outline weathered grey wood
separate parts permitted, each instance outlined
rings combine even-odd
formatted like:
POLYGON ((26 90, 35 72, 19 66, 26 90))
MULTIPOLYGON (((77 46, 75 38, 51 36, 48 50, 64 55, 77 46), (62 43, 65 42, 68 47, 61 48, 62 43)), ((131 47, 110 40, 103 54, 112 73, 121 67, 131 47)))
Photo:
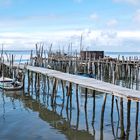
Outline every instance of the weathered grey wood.
POLYGON ((95 90, 93 90, 93 112, 92 121, 93 133, 94 140, 95 140, 95 130, 94 125, 95 119, 95 115, 96 109, 95 111, 96 105, 95 97, 96 99, 95 94, 95 90))
POLYGON ((84 107, 87 108, 87 94, 88 90, 89 89, 85 88, 85 102, 84 107))
POLYGON ((131 115, 130 116, 131 110, 131 102, 132 101, 128 100, 127 105, 127 123, 126 136, 126 140, 129 140, 130 129, 131 123, 130 117, 131 115))
POLYGON ((104 121, 104 114, 106 102, 107 97, 107 93, 106 95, 105 93, 104 100, 101 111, 101 115, 100 128, 100 140, 103 140, 103 135, 104 121))
POLYGON ((118 104, 118 100, 116 99, 115 98, 117 112, 118 116, 118 122, 120 120, 120 116, 118 104))
POLYGON ((120 132, 121 130, 120 134, 120 138, 125 138, 125 134, 126 135, 125 133, 124 122, 124 113, 123 104, 123 100, 124 99, 120 98, 120 132))
MULTIPOLYGON (((118 96, 124 98, 130 99, 131 100, 140 101, 140 91, 135 91, 137 90, 130 89, 115 85, 105 82, 91 78, 79 76, 61 72, 59 71, 48 69, 40 67, 36 67, 27 65, 26 68, 28 70, 38 73, 46 75, 50 77, 53 77, 62 80, 77 84, 81 86, 86 88, 91 89, 102 92, 109 93, 113 95, 118 96)), ((21 67, 19 68, 23 69, 26 67, 22 64, 20 64, 20 66, 17 64, 13 64, 13 67, 21 67)), ((9 66, 9 63, 5 63, 5 65, 9 66)))
POLYGON ((112 129, 112 133, 115 139, 114 125, 113 121, 114 123, 113 119, 114 107, 114 95, 112 95, 112 99, 111 108, 111 123, 112 129))
POLYGON ((30 71, 28 69, 28 94, 30 94, 30 82, 31 84, 30 75, 30 71))
MULTIPOLYGON (((72 92, 71 94, 72 91, 72 83, 70 82, 68 87, 67 90, 67 103, 66 108, 68 111, 69 103, 69 99, 72 100, 70 99, 71 97, 72 92)), ((71 101, 70 102, 71 104, 71 101)))
POLYGON ((78 113, 80 111, 79 104, 78 91, 78 84, 76 84, 76 96, 77 108, 78 113))
POLYGON ((65 94, 64 85, 63 81, 61 80, 62 89, 63 97, 63 101, 62 106, 64 107, 65 98, 65 94))
POLYGON ((138 125, 139 121, 138 123, 139 111, 139 102, 137 102, 136 105, 136 114, 135 127, 135 140, 138 140, 138 125))
POLYGON ((51 100, 51 104, 53 107, 55 100, 56 92, 56 88, 58 80, 55 78, 54 81, 52 93, 51 100))

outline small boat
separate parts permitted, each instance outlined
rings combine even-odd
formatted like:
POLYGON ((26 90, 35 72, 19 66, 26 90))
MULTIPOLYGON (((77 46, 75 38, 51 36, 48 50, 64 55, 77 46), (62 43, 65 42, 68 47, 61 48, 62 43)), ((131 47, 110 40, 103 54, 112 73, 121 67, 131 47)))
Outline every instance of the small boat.
POLYGON ((23 82, 20 82, 16 80, 9 78, 5 77, 1 77, 0 80, 0 88, 4 90, 11 91, 15 90, 19 90, 23 88, 23 82))

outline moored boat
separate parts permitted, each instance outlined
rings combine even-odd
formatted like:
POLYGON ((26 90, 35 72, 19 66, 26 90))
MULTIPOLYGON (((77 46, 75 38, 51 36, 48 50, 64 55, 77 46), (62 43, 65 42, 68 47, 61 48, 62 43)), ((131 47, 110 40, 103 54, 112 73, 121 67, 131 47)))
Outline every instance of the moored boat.
POLYGON ((0 87, 1 89, 10 91, 11 90, 19 90, 23 88, 23 82, 16 81, 13 79, 5 77, 1 77, 0 80, 0 87))

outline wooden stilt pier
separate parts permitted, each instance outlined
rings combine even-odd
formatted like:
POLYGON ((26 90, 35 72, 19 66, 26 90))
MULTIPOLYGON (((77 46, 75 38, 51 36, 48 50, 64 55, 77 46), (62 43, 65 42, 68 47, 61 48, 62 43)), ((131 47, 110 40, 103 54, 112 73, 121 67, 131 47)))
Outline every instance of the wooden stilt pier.
MULTIPOLYGON (((13 67, 19 67, 21 69, 26 69, 35 73, 41 74, 46 76, 61 80, 66 81, 70 83, 78 84, 79 86, 98 91, 105 93, 107 93, 123 98, 127 98, 125 99, 131 100, 140 101, 140 92, 135 90, 126 88, 109 83, 101 81, 96 79, 80 76, 67 73, 65 73, 58 71, 45 68, 32 66, 26 65, 27 66, 20 64, 22 65, 15 64, 14 62, 13 67)), ((9 67, 11 65, 8 63, 4 63, 5 65, 9 67)))

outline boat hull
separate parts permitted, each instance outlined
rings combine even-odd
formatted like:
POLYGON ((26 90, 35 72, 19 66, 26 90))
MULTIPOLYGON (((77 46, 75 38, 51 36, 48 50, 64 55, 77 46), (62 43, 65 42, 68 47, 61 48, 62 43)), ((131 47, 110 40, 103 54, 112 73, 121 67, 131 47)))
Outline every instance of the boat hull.
POLYGON ((11 91, 20 90, 23 88, 23 84, 24 83, 20 82, 17 81, 13 83, 13 79, 7 78, 0 78, 0 88, 3 90, 11 91), (2 81, 2 79, 3 79, 3 80, 2 81))

